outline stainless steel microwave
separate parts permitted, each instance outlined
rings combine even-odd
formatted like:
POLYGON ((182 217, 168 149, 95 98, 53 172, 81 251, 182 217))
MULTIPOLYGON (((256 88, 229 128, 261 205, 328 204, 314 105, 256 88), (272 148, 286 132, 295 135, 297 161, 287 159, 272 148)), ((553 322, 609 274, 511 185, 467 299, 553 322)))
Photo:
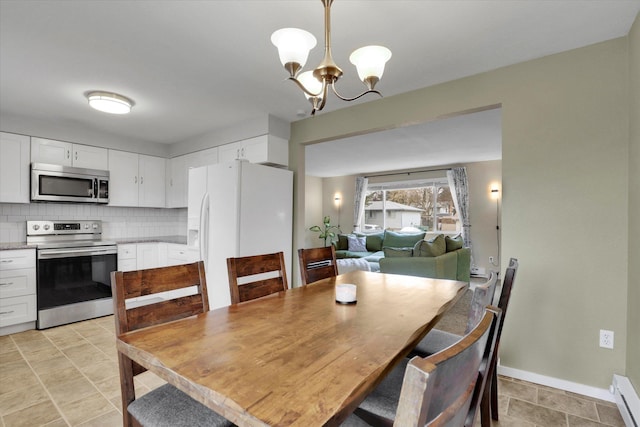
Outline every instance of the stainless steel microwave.
POLYGON ((32 163, 31 170, 31 200, 39 202, 45 201, 50 202, 109 203, 109 171, 89 169, 41 163, 32 163))

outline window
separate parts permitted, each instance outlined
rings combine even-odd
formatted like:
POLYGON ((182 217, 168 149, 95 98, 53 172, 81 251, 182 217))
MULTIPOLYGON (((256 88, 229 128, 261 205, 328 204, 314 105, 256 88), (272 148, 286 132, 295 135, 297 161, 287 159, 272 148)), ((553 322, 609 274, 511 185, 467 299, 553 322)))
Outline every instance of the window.
POLYGON ((458 233, 461 228, 459 218, 456 211, 454 202, 446 177, 441 179, 370 185, 366 194, 364 222, 361 229, 365 231, 375 232, 382 229, 401 230, 419 229, 427 232, 458 233))

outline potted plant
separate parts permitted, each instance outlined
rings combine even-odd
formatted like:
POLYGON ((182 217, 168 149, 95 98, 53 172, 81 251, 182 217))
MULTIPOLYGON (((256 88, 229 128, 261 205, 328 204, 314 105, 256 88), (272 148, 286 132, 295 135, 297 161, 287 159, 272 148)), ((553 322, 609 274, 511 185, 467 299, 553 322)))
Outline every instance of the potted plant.
POLYGON ((338 226, 331 225, 331 221, 330 216, 324 216, 322 226, 315 225, 309 228, 310 231, 317 232, 319 233, 319 238, 324 240, 324 246, 327 246, 327 239, 332 239, 337 235, 333 230, 341 231, 338 226))

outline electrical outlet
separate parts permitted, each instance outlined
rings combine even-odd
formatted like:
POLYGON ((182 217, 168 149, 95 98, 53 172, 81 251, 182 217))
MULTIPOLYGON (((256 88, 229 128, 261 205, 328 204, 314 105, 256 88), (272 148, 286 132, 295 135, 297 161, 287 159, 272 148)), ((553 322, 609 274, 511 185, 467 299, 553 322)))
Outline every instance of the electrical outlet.
POLYGON ((494 262, 494 257, 492 256, 489 257, 489 261, 492 265, 494 262))
POLYGON ((614 333, 613 331, 605 330, 600 330, 600 340, 599 338, 600 347, 604 348, 613 349, 614 347, 614 333))

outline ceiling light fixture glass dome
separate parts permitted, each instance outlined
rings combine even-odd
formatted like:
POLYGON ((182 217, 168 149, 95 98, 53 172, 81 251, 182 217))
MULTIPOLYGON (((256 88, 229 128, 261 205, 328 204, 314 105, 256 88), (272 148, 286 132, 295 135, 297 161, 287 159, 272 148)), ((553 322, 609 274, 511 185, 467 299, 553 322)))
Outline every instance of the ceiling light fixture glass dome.
POLYGON ((124 96, 112 92, 96 91, 91 91, 86 94, 89 105, 93 108, 100 111, 112 114, 128 114, 134 104, 132 100, 124 96))

